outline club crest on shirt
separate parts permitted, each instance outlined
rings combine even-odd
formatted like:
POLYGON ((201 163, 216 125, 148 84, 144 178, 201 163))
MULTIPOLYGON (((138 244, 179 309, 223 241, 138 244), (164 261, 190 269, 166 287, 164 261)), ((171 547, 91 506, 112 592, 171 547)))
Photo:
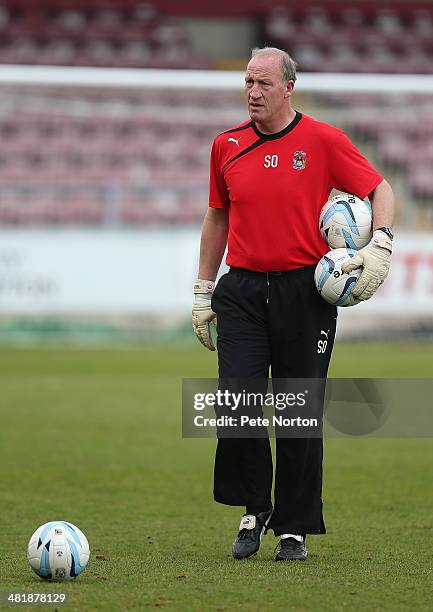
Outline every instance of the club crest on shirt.
POLYGON ((305 151, 301 150, 298 150, 294 152, 293 156, 292 165, 293 169, 300 170, 304 170, 306 166, 307 156, 305 151))

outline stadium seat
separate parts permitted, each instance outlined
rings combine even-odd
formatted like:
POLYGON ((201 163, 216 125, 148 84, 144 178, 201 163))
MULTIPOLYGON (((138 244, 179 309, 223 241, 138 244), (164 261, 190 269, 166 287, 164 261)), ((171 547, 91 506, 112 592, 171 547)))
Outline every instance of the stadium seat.
POLYGON ((285 6, 275 6, 270 9, 266 18, 266 22, 265 26, 266 30, 266 34, 276 41, 284 42, 287 41, 296 28, 296 25, 290 13, 289 9, 285 6))
POLYGON ((379 10, 376 16, 374 24, 375 28, 379 31, 382 36, 395 38, 400 36, 403 31, 403 26, 398 15, 394 10, 388 8, 384 8, 379 10))
POLYGON ((418 9, 414 11, 411 27, 412 34, 421 39, 425 38, 431 41, 433 36, 433 17, 432 10, 422 9, 418 9))

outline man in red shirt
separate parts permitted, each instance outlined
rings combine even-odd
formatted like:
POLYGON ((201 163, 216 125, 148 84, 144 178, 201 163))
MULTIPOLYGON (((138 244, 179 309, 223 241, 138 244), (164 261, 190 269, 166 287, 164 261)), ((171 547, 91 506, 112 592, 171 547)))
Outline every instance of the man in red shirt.
MULTIPOLYGON (((254 49, 245 74, 245 93, 250 119, 217 136, 214 141, 211 156, 209 208, 203 224, 198 279, 194 287, 193 326, 198 339, 210 350, 215 350, 209 328, 212 318, 218 316, 218 358, 220 379, 267 379, 270 367, 273 379, 326 378, 335 335, 337 309, 319 297, 313 279, 315 264, 330 249, 319 233, 318 220, 320 211, 333 188, 371 199, 375 232, 372 241, 352 259, 349 267, 364 267, 353 293, 356 301, 369 299, 387 276, 392 248, 393 194, 390 186, 362 155, 341 130, 313 119, 293 109, 290 103, 296 78, 295 63, 285 52, 274 48, 254 49), (214 283, 227 243, 229 272, 221 277, 214 291, 214 283)), ((235 558, 246 558, 257 553, 262 534, 270 527, 280 539, 275 560, 306 559, 305 535, 326 533, 322 512, 322 438, 277 438, 274 501, 272 506, 271 493, 273 476, 272 457, 268 438, 219 438, 215 457, 214 499, 222 504, 246 506, 232 551, 235 558)))

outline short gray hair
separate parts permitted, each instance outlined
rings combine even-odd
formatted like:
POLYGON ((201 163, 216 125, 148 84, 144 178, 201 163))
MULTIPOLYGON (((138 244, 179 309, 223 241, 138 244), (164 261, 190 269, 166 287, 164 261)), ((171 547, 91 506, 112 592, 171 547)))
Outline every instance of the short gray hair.
POLYGON ((259 55, 273 55, 279 57, 281 60, 282 76, 283 82, 288 82, 289 80, 296 81, 296 63, 288 53, 278 48, 274 47, 265 47, 261 48, 257 47, 252 50, 251 57, 255 57, 259 55))

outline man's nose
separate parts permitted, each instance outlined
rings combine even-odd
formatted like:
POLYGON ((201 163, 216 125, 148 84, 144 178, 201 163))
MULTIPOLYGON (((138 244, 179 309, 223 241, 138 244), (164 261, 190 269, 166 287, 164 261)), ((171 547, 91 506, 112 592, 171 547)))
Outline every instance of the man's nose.
POLYGON ((259 87, 258 84, 253 84, 250 90, 250 97, 254 99, 258 99, 261 95, 261 92, 259 87))

